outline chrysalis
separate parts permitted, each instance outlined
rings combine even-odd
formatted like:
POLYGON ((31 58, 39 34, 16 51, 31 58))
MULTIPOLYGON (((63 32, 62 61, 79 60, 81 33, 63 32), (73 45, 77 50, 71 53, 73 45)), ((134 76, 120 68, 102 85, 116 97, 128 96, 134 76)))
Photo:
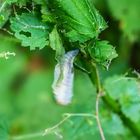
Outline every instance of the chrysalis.
POLYGON ((74 76, 73 67, 73 62, 76 55, 78 54, 79 50, 73 50, 68 52, 62 57, 62 58, 60 62, 55 66, 54 77, 54 81, 52 85, 54 96, 55 94, 55 98, 58 103, 63 105, 67 105, 67 104, 71 103, 72 98, 73 94, 73 80, 74 76))

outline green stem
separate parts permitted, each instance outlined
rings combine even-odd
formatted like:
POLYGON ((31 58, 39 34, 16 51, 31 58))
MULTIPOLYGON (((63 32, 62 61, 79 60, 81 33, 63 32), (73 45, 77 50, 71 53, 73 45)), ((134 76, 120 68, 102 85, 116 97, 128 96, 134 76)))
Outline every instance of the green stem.
POLYGON ((86 59, 82 60, 83 65, 84 65, 89 72, 89 74, 88 74, 92 82, 96 87, 97 89, 97 93, 101 93, 102 91, 102 89, 100 79, 99 73, 96 65, 92 60, 84 60, 86 59))
POLYGON ((93 83, 94 84, 95 84, 97 88, 96 87, 97 91, 96 106, 96 119, 98 127, 100 134, 102 140, 105 140, 105 136, 102 128, 100 119, 99 118, 99 100, 102 95, 103 92, 102 91, 100 79, 99 72, 98 72, 96 64, 91 60, 87 61, 85 61, 83 60, 84 65, 86 65, 86 68, 90 71, 89 76, 93 83), (87 62, 89 63, 86 63, 87 62))
POLYGON ((100 79, 99 73, 97 68, 96 64, 91 61, 91 64, 93 68, 91 74, 90 75, 90 79, 94 79, 92 78, 95 77, 95 81, 97 88, 97 93, 101 93, 102 91, 102 89, 100 79))

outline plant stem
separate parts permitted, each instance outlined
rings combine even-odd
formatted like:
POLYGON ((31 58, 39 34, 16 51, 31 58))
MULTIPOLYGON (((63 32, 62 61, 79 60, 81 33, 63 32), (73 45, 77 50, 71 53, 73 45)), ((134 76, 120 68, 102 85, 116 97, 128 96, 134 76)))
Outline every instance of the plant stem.
POLYGON ((95 77, 95 82, 97 87, 97 91, 96 104, 96 119, 100 134, 102 140, 105 140, 105 136, 102 128, 101 122, 99 116, 99 100, 100 98, 103 94, 101 86, 100 78, 99 73, 97 69, 97 68, 96 64, 91 61, 91 62, 93 69, 94 67, 93 72, 92 71, 90 75, 91 79, 93 77, 95 77))
POLYGON ((95 81, 97 88, 97 92, 99 95, 102 91, 100 79, 99 72, 98 72, 96 64, 91 61, 92 66, 94 69, 94 70, 91 74, 91 78, 94 76, 95 77, 95 81), (96 73, 93 73, 94 72, 96 73), (93 75, 93 74, 94 74, 94 75, 93 75))
POLYGON ((105 136, 102 128, 99 116, 99 100, 102 95, 103 94, 98 93, 96 99, 96 119, 99 130, 100 134, 102 140, 105 140, 105 136))
POLYGON ((89 76, 93 84, 96 85, 97 89, 96 105, 96 121, 99 129, 100 137, 101 135, 101 140, 105 140, 105 136, 102 128, 101 122, 99 116, 99 100, 100 98, 103 94, 101 85, 99 73, 97 67, 95 63, 90 60, 91 61, 85 61, 87 62, 83 61, 83 62, 87 69, 90 71, 89 76))
POLYGON ((84 65, 89 72, 88 74, 92 82, 96 87, 97 89, 97 93, 101 93, 102 91, 102 89, 100 79, 99 73, 96 65, 92 60, 87 60, 86 58, 82 59, 82 57, 81 57, 83 65, 84 65))

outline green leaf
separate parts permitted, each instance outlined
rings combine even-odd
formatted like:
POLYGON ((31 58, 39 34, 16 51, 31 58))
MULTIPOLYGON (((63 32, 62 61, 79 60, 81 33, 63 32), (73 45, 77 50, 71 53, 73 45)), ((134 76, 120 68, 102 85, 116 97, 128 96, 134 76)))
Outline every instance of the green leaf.
POLYGON ((139 25, 140 21, 140 17, 139 19, 140 11, 140 1, 138 0, 108 0, 108 4, 110 9, 111 14, 115 17, 114 18, 120 21, 120 27, 124 33, 124 34, 128 36, 131 41, 135 41, 140 39, 140 23, 139 25))
POLYGON ((116 52, 114 47, 107 42, 109 41, 96 41, 95 44, 89 47, 89 52, 91 57, 98 63, 106 67, 108 67, 108 63, 109 65, 112 60, 113 59, 117 57, 118 55, 116 52))
POLYGON ((33 50, 37 47, 40 49, 44 48, 47 44, 48 46, 48 29, 49 27, 45 24, 35 15, 31 13, 22 13, 22 15, 18 15, 15 17, 11 18, 10 23, 11 21, 11 29, 15 32, 15 36, 20 40, 21 40, 23 46, 30 46, 30 49, 33 50))
POLYGON ((110 78, 109 78, 105 81, 104 86, 105 89, 107 94, 113 99, 117 101, 121 106, 121 109, 125 115, 133 121, 137 122, 140 121, 140 90, 139 85, 140 83, 136 80, 138 79, 132 78, 121 76, 115 76, 110 78))
POLYGON ((87 0, 55 0, 52 2, 51 0, 50 3, 49 3, 53 13, 56 14, 56 21, 58 21, 60 20, 62 24, 60 26, 65 28, 66 31, 65 35, 71 40, 69 41, 76 42, 74 41, 84 42, 92 38, 94 38, 98 36, 100 32, 106 28, 107 26, 103 18, 95 8, 91 1, 87 0))
POLYGON ((56 51, 56 57, 55 55, 56 60, 58 60, 59 61, 63 55, 64 55, 65 51, 63 47, 62 41, 57 30, 56 26, 55 26, 51 33, 49 35, 49 39, 51 48, 56 51))
MULTIPOLYGON (((125 128, 120 118, 115 114, 111 112, 107 112, 107 114, 105 115, 101 115, 101 120, 103 129, 105 134, 107 135, 116 136, 116 137, 120 135, 123 136, 126 132, 125 133, 125 128)), ((104 113, 105 111, 105 107, 103 111, 104 113)))

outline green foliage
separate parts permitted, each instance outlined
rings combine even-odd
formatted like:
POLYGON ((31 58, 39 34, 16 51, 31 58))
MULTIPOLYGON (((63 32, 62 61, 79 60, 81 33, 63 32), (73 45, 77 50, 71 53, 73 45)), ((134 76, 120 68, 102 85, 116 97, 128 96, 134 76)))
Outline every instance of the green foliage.
POLYGON ((134 1, 130 0, 108 0, 109 7, 112 14, 116 19, 120 21, 120 27, 126 36, 127 35, 132 41, 139 40, 140 38, 139 39, 140 32, 140 25, 139 27, 140 19, 139 17, 140 13, 140 4, 139 0, 132 0, 134 1))
POLYGON ((89 52, 92 58, 98 63, 106 67, 108 67, 108 63, 109 65, 111 61, 118 56, 116 52, 114 47, 112 45, 108 44, 108 41, 96 41, 93 46, 90 46, 89 48, 89 52))
MULTIPOLYGON (((18 139, 17 135, 21 135, 21 138, 25 139, 27 135, 31 133, 32 137, 30 140, 43 140, 47 139, 54 140, 59 139, 61 134, 65 140, 89 140, 93 139, 100 140, 99 125, 98 127, 96 117, 78 116, 71 117, 43 138, 42 133, 38 138, 34 133, 39 131, 44 132, 44 128, 52 128, 62 120, 63 113, 87 113, 97 115, 97 102, 96 95, 100 91, 106 92, 104 96, 99 99, 99 117, 103 131, 107 140, 136 140, 134 137, 140 138, 140 100, 139 96, 140 86, 140 82, 138 78, 119 76, 111 76, 117 73, 124 73, 124 66, 126 71, 131 63, 135 64, 137 62, 129 59, 136 53, 131 52, 131 48, 134 46, 133 42, 139 39, 140 28, 139 19, 139 9, 138 0, 131 1, 129 0, 115 1, 94 0, 36 0, 2 0, 0 4, 0 28, 2 29, 0 33, 0 53, 11 52, 15 53, 15 56, 10 56, 7 60, 3 57, 0 57, 0 133, 0 139, 4 140, 11 139, 18 139), (74 87, 74 97, 70 106, 60 106, 55 102, 51 87, 53 79, 54 65, 54 49, 56 61, 59 61, 65 52, 79 48, 79 52, 77 59, 79 69, 84 68, 84 72, 88 73, 88 75, 75 70, 74 87), (118 56, 113 46, 118 46, 117 51, 122 56, 115 60, 109 71, 102 70, 102 66, 108 67, 112 60, 118 56), (95 7, 98 7, 106 19, 110 26, 110 28, 101 34, 102 31, 107 28, 107 24, 104 19, 95 7), (118 26, 114 19, 120 20, 119 27, 118 26), (118 108, 115 111, 114 107, 116 104, 118 108), (88 80, 89 76, 93 83, 88 80), (30 50, 27 48, 21 48, 29 46, 30 50), (38 47, 38 51, 29 51, 37 49, 38 47), (123 31, 119 33, 119 28, 123 31), (128 56, 127 60, 124 52, 128 56), (112 103, 109 107, 109 101, 112 103), (14 32, 12 36, 11 30, 14 32), (18 42, 21 41, 21 46, 18 42), (9 125, 6 124, 9 120, 9 125), (100 71, 98 74, 98 67, 100 71), (110 9, 108 11, 108 5, 110 9), (109 42, 113 44, 112 46, 109 42)), ((136 48, 135 51, 140 50, 136 48)), ((140 64, 139 60, 136 61, 140 64)))
POLYGON ((6 3, 11 4, 15 4, 21 7, 24 6, 26 6, 26 3, 30 1, 28 0, 6 0, 6 3))
POLYGON ((106 79, 105 84, 104 82, 104 87, 107 93, 111 98, 115 100, 121 105, 121 109, 125 115, 133 121, 137 122, 140 121, 140 100, 139 95, 140 89, 139 84, 140 84, 138 80, 134 78, 127 77, 121 76, 116 76, 106 79))
MULTIPOLYGON (((68 140, 72 139, 77 140, 83 140, 87 138, 88 135, 90 137, 87 139, 97 138, 95 139, 100 139, 99 131, 97 125, 96 119, 91 117, 74 117, 67 121, 68 122, 64 125, 63 131, 65 132, 64 138, 68 140), (67 130, 67 132, 64 131, 65 130, 67 130)), ((103 108, 103 105, 101 110, 100 108, 100 115, 102 126, 103 129, 106 137, 106 139, 113 140, 118 140, 129 139, 130 132, 129 132, 123 124, 120 118, 115 114, 110 111, 106 110, 106 109, 105 105, 103 108)))
POLYGON ((10 4, 15 3, 19 0, 6 0, 6 3, 10 4))
POLYGON ((74 41, 84 42, 92 38, 96 38, 102 30, 103 30, 107 27, 105 22, 103 18, 95 8, 93 4, 90 1, 86 0, 72 0, 74 1, 68 0, 62 0, 64 1, 58 0, 54 0, 56 1, 51 1, 50 4, 52 8, 53 10, 54 8, 54 14, 56 14, 56 20, 61 20, 64 27, 65 33, 66 31, 65 35, 71 40, 69 41, 76 42, 74 41))
POLYGON ((52 21, 53 17, 52 17, 50 12, 49 11, 47 3, 46 5, 46 0, 33 0, 34 4, 38 6, 38 5, 42 8, 40 9, 42 20, 45 22, 47 22, 50 21, 48 22, 52 21))
POLYGON ((8 5, 7 5, 6 1, 2 0, 0 3, 0 27, 1 29, 4 24, 5 24, 9 17, 11 13, 11 7, 8 5))
POLYGON ((49 40, 51 48, 56 51, 56 56, 55 57, 57 58, 55 59, 59 61, 62 57, 64 55, 65 51, 63 47, 62 41, 57 30, 56 26, 55 26, 51 33, 49 35, 49 40))
POLYGON ((11 21, 11 29, 15 32, 15 36, 22 41, 22 45, 25 46, 30 46, 30 49, 33 50, 37 47, 40 49, 44 48, 48 43, 47 38, 48 40, 48 26, 42 22, 41 21, 36 15, 29 13, 22 13, 22 15, 16 15, 16 17, 11 18, 10 23, 11 21))

